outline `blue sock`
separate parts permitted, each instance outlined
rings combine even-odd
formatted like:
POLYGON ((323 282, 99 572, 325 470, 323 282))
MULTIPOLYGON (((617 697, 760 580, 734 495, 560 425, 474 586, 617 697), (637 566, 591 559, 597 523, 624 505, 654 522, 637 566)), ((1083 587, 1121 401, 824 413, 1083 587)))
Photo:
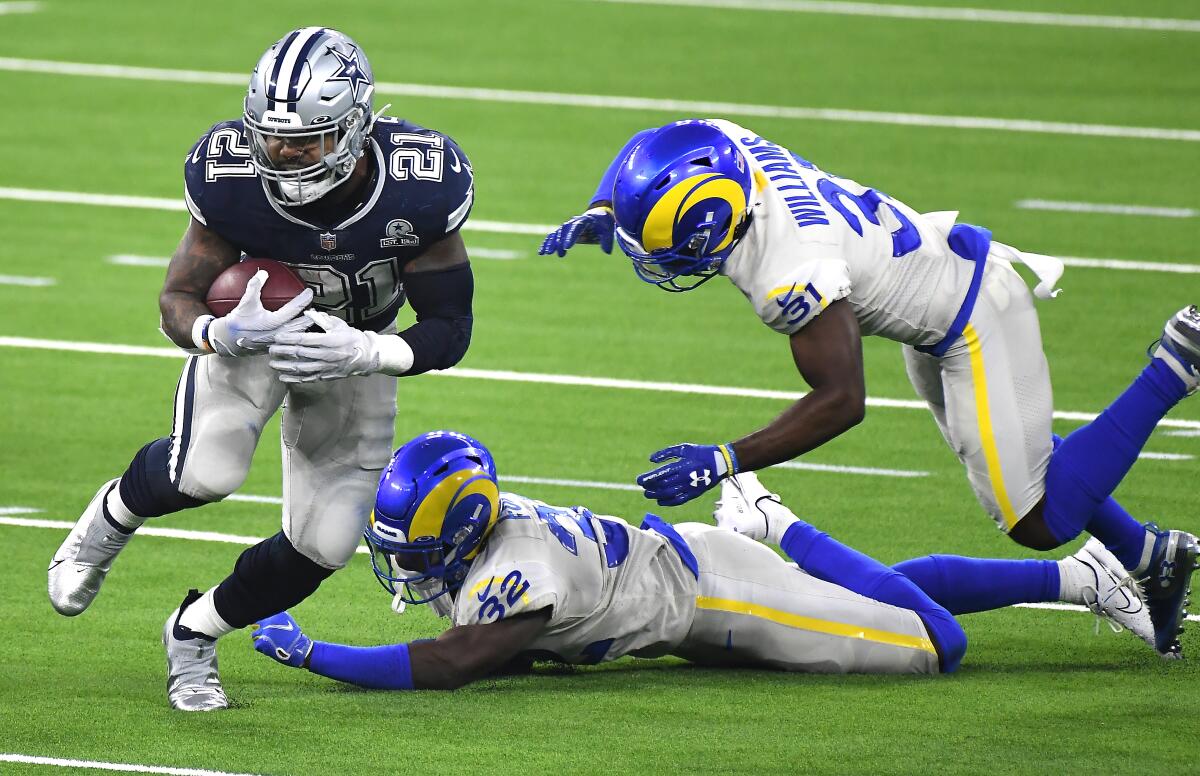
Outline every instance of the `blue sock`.
POLYGON ((804 570, 816 578, 835 584, 876 601, 915 611, 920 616, 938 647, 943 672, 948 673, 956 669, 966 651, 967 641, 965 633, 952 616, 903 574, 860 552, 840 543, 809 524, 799 520, 787 529, 780 543, 781 549, 804 570))
POLYGON ((902 562, 892 567, 917 585, 934 601, 954 615, 997 609, 1019 603, 1058 601, 1060 592, 1060 580, 1057 562, 1045 560, 1020 560, 980 559, 949 555, 931 555, 902 562))
POLYGON ((1085 529, 1101 540, 1129 567, 1128 548, 1137 543, 1139 551, 1145 534, 1144 528, 1120 508, 1100 510, 1132 465, 1159 421, 1186 393, 1185 385, 1162 360, 1152 359, 1130 386, 1092 422, 1069 435, 1052 455, 1046 478, 1046 495, 1043 516, 1046 525, 1054 537, 1065 544, 1085 529))

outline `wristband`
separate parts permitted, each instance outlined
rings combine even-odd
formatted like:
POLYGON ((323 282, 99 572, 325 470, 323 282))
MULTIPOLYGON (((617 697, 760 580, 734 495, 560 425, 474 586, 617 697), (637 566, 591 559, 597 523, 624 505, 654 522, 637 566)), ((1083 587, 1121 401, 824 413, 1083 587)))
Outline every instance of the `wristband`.
POLYGON ((396 335, 380 334, 373 332, 365 332, 367 337, 372 343, 379 358, 379 372, 391 375, 401 375, 410 370, 414 362, 414 354, 412 349, 404 339, 396 335))
POLYGON ((209 314, 199 316, 194 322, 191 331, 192 340, 196 348, 205 353, 215 352, 207 340, 208 330, 210 325, 216 316, 209 314))

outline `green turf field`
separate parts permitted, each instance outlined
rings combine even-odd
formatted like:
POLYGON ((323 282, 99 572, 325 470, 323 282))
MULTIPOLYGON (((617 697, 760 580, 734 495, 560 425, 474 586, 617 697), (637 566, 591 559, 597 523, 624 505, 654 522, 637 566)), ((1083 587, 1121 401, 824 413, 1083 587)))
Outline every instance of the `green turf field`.
MULTIPOLYGON (((1179 138, 1063 127, 1051 132, 795 117, 732 107, 727 116, 841 174, 876 186, 922 210, 956 209, 1012 245, 1052 255, 1200 266, 1195 180, 1200 161, 1200 33, 592 2, 588 0, 246 4, 47 0, 30 12, 0 12, 0 83, 10 109, 0 145, 0 602, 0 754, 253 774, 702 772, 707 773, 1195 772, 1198 623, 1182 639, 1193 660, 1166 665, 1129 634, 1114 634, 1083 612, 1011 609, 964 618, 971 647, 958 675, 938 678, 819 677, 703 670, 674 661, 634 661, 489 681, 455 693, 366 693, 279 666, 252 652, 243 633, 221 642, 221 672, 234 709, 191 716, 168 710, 160 627, 188 588, 215 585, 240 553, 239 545, 141 535, 121 557, 96 604, 75 620, 58 616, 47 603, 45 566, 67 529, 13 524, 23 519, 72 523, 101 482, 118 475, 141 444, 168 433, 180 360, 157 330, 162 267, 111 264, 110 256, 169 257, 188 221, 182 209, 40 202, 11 189, 162 198, 181 205, 181 163, 188 148, 213 122, 241 114, 242 85, 263 49, 292 26, 337 26, 362 44, 382 85, 375 105, 452 135, 472 157, 478 187, 472 223, 556 224, 584 205, 607 161, 633 131, 690 115, 672 108, 565 105, 574 94, 1189 131, 1179 138), (1018 209, 1023 199, 1184 209, 1181 217, 1018 209), (494 92, 489 98, 411 96, 397 84, 555 93, 545 105, 494 92), (172 70, 78 75, 51 72, 61 62, 172 70), (72 342, 157 348, 145 355, 67 349, 72 342), (232 82, 179 74, 234 74, 232 82)), ((766 330, 730 284, 717 282, 681 298, 639 283, 624 260, 583 247, 564 260, 536 257, 536 229, 504 233, 467 226, 466 240, 476 257, 476 338, 462 365, 480 376, 429 375, 400 382, 397 439, 442 426, 468 431, 491 445, 503 474, 629 485, 651 451, 678 441, 720 442, 759 428, 787 405, 779 399, 538 382, 536 374, 803 391, 783 338, 766 330), (498 369, 536 375, 526 382, 489 379, 498 369)), ((886 563, 933 552, 1025 558, 978 508, 956 461, 924 410, 873 405, 863 426, 804 458, 810 463, 923 473, 912 477, 780 468, 763 476, 798 513, 886 563)), ((1039 306, 1059 411, 1098 412, 1129 382, 1168 315, 1200 297, 1200 273, 1069 267, 1060 299, 1039 306)), ((1146 448, 1169 457, 1141 461, 1117 494, 1138 517, 1199 532, 1200 398, 1177 408, 1146 448)), ((313 637, 371 645, 434 635, 439 624, 424 610, 395 617, 362 555, 293 612, 313 637)), ((1193 4, 1174 0, 988 0, 970 5, 1001 10, 1183 19, 1200 16, 1193 4)), ((232 501, 152 522, 152 526, 265 537, 279 530, 277 503, 232 501)), ((647 502, 628 489, 501 482, 530 496, 639 520, 647 502)), ((896 344, 865 343, 870 396, 913 401, 896 344)), ((267 431, 242 495, 277 497, 281 491, 277 420, 267 431)), ((0 774, 51 774, 54 765, 0 761, 0 774)), ((706 520, 705 500, 667 512, 671 520, 706 520)))

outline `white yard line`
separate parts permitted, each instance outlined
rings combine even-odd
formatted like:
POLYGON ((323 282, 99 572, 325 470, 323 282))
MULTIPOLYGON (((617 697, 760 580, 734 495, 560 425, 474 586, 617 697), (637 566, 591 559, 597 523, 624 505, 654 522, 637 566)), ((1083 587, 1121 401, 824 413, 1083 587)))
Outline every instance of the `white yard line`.
MULTIPOLYGON (((794 401, 803 396, 803 392, 708 385, 592 377, 587 376, 462 368, 457 367, 448 370, 429 372, 431 376, 555 385, 632 390, 699 395, 794 401)), ((136 346, 74 341, 65 341, 6 336, 0 336, 0 347, 11 347, 72 352, 169 358, 181 359, 187 356, 177 348, 136 346)), ((869 407, 927 410, 925 403, 915 400, 868 397, 865 402, 869 407)), ((1054 419, 1089 422, 1097 416, 1093 413, 1070 411, 1055 411, 1054 419)), ((1200 421, 1167 418, 1160 421, 1159 426, 1169 428, 1200 429, 1200 421)))
POLYGON ((0 275, 0 285, 13 285, 31 287, 46 287, 55 285, 57 283, 56 279, 47 277, 17 276, 13 275, 0 275))
POLYGON ((752 11, 785 12, 929 20, 1015 24, 1133 30, 1200 32, 1200 20, 1184 19, 1108 16, 945 7, 912 6, 856 2, 818 2, 807 0, 591 0, 604 2, 624 4, 719 8, 752 11))
MULTIPOLYGON (((0 199, 36 202, 149 209, 183 212, 186 208, 182 200, 146 197, 0 187, 0 199)), ((1106 258, 1060 257, 1068 266, 1129 271, 1161 272, 1181 274, 1200 274, 1200 263, 1176 262, 1148 262, 1106 258)), ((518 234, 541 237, 555 229, 558 225, 502 222, 472 219, 464 225, 463 230, 491 233, 518 234)), ((110 263, 137 266, 159 266, 159 258, 133 255, 118 255, 109 258, 110 263)), ((506 256, 494 255, 483 258, 509 258, 506 256)))
MULTIPOLYGON (((262 538, 180 529, 155 528, 150 525, 145 525, 138 529, 137 534, 153 537, 243 545, 252 545, 264 540, 262 538)), ((71 522, 63 521, 0 517, 0 526, 35 528, 69 531, 75 524, 71 522)), ((1016 607, 1091 613, 1086 607, 1069 603, 1018 603, 1016 607)), ((366 554, 370 551, 365 547, 361 546, 355 551, 359 554, 366 554)), ((1200 622, 1200 615, 1188 615, 1188 620, 1200 622)), ((208 774, 212 772, 188 771, 186 773, 208 774)), ((157 773, 176 773, 176 771, 150 771, 157 773)))
POLYGON ((10 753, 0 753, 0 762, 5 762, 79 769, 89 769, 122 772, 157 774, 166 774, 170 776, 257 776, 253 774, 236 773, 204 769, 171 767, 72 759, 44 757, 10 753))
POLYGON ((1142 451, 1138 456, 1139 459, 1166 461, 1190 461, 1195 459, 1195 455, 1186 454, 1166 453, 1142 451))
POLYGON ((1019 209, 1045 211, 1134 216, 1142 216, 1172 218, 1190 218, 1200 216, 1200 210, 1189 208, 1140 206, 1135 205, 1110 204, 1034 199, 1022 199, 1013 204, 1019 209))
POLYGON ((41 10, 42 4, 38 2, 0 2, 0 15, 16 14, 23 13, 33 13, 41 10))
POLYGON ((1174 430, 1163 432, 1169 436, 1191 438, 1200 437, 1200 430, 1191 430, 1182 429, 1178 430, 1174 430))
MULTIPOLYGON (((377 94, 385 95, 532 105, 545 105, 667 113, 675 115, 752 117, 977 130, 987 130, 1075 136, 1092 136, 1167 141, 1200 142, 1200 130, 1190 129, 1140 127, 969 116, 957 116, 701 101, 431 85, 379 82, 376 86, 377 94)), ((245 74, 80 63, 0 57, 0 70, 74 76, 245 86, 245 74)))

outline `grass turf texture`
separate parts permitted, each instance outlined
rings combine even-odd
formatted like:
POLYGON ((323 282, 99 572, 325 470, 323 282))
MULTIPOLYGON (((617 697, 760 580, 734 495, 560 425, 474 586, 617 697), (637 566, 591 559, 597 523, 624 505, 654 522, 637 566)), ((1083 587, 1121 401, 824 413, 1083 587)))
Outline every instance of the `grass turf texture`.
MULTIPOLYGON (((221 642, 222 673, 235 710, 191 717, 167 710, 159 629, 188 586, 207 587, 227 574, 239 547, 139 536, 92 609, 76 620, 57 617, 46 603, 44 568, 63 531, 0 526, 0 613, 8 626, 0 667, 0 752, 265 773, 366 773, 389 767, 440 772, 981 772, 1174 770, 1190 756, 1195 717, 1172 706, 1199 678, 1194 663, 1162 664, 1128 634, 1092 636, 1089 618, 1071 613, 1011 609, 963 619, 972 645, 959 675, 948 678, 817 677, 694 669, 674 661, 636 661, 490 681, 454 694, 390 695, 358 691, 276 665, 251 652, 242 633, 221 642)), ((1194 34, 893 20, 590 3, 475 3, 289 7, 292 22, 334 24, 360 40, 382 81, 1185 128, 1200 127, 1194 34)), ((1197 221, 1015 211, 1021 197, 1190 207, 1200 148, 1188 143, 730 117, 827 167, 886 190, 922 210, 957 208, 1007 242, 1044 253, 1194 263, 1197 221)), ((518 261, 477 260, 477 327, 466 367, 801 390, 783 339, 765 330, 733 289, 716 283, 680 299, 640 285, 623 262, 586 247, 565 260, 535 258, 536 238, 468 231, 468 246, 521 251, 518 261)), ((727 440, 768 421, 783 402, 427 377, 401 383, 398 439, 434 427, 459 427, 486 440, 507 474, 630 483, 650 451, 679 440, 727 440)), ((141 443, 167 433, 179 360, 0 348, 0 505, 44 509, 38 517, 73 521, 100 482, 118 474, 141 443)), ((178 197, 183 152, 213 122, 239 113, 240 88, 0 72, 0 86, 22 98, 26 118, 0 147, 0 186, 178 197)), ((155 329, 161 270, 105 264, 113 253, 169 256, 186 222, 184 214, 0 201, 0 273, 56 277, 53 288, 0 287, 0 335, 165 346, 155 329)), ((879 408, 860 428, 805 458, 814 462, 928 470, 928 478, 902 480, 784 470, 763 475, 803 516, 888 563, 931 552, 1028 557, 993 530, 925 412, 879 408)), ((585 200, 606 160, 633 130, 681 117, 677 114, 389 97, 392 112, 452 134, 470 154, 479 179, 475 219, 555 224, 585 200)), ((38 14, 1 16, 6 56, 247 73, 264 46, 285 31, 269 9, 222 2, 181 9, 169 4, 48 2, 38 14)), ((1060 410, 1098 411, 1129 381, 1166 316, 1200 292, 1197 276, 1068 269, 1063 298, 1039 307, 1060 410)), ((434 634, 439 626, 425 610, 394 618, 361 555, 294 612, 314 637, 375 644, 434 634)), ((1196 462, 1142 461, 1118 494, 1136 515, 1195 531, 1196 462)), ((266 537, 278 528, 278 507, 230 501, 154 524, 266 537)), ((637 493, 511 485, 529 495, 637 519, 647 504, 637 493)), ((895 344, 865 343, 870 394, 912 399, 895 344)), ((1186 17, 1186 4, 1058 1, 1049 11, 1186 17)), ((280 493, 276 422, 267 429, 244 494, 280 493)), ((1157 433, 1152 451, 1197 454, 1200 441, 1157 433)), ((671 519, 705 519, 702 503, 668 512, 671 519)), ((0 773, 45 773, 47 767, 4 764, 0 773)), ((1200 420, 1196 400, 1171 417, 1200 420)), ((1200 654, 1196 633, 1184 635, 1185 652, 1200 654)), ((1034 10, 1006 1, 989 7, 1034 10)))

